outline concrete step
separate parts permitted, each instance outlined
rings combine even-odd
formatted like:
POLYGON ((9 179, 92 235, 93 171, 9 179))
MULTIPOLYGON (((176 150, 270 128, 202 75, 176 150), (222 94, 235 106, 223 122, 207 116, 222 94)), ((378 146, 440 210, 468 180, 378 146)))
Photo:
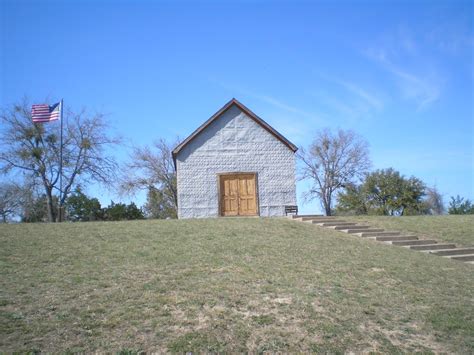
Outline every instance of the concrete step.
POLYGON ((319 225, 323 227, 331 227, 340 226, 344 226, 348 227, 356 225, 356 223, 341 221, 335 222, 337 221, 333 221, 329 222, 324 222, 316 223, 319 225))
POLYGON ((410 240, 406 241, 394 241, 390 242, 394 245, 401 246, 405 246, 424 245, 434 244, 438 243, 434 240, 410 240))
MULTIPOLYGON (((306 219, 300 218, 298 218, 293 220, 306 223, 313 223, 313 219, 309 218, 304 218, 306 219)), ((331 219, 325 219, 327 220, 318 221, 317 223, 328 222, 326 221, 331 221, 331 219)))
POLYGON ((447 249, 452 249, 456 248, 455 244, 431 244, 427 245, 418 245, 410 246, 410 249, 422 251, 432 250, 447 249))
POLYGON ((457 255, 470 254, 474 254, 474 247, 471 247, 467 248, 458 248, 450 250, 435 251, 431 253, 442 256, 457 255))
POLYGON ((334 217, 328 218, 330 217, 325 217, 323 218, 315 218, 307 219, 308 221, 312 221, 314 223, 319 223, 333 221, 340 221, 336 218, 334 217))
POLYGON ((395 236, 381 236, 373 237, 375 240, 384 242, 391 241, 411 241, 418 240, 418 237, 416 236, 401 236, 397 235, 395 236))
POLYGON ((321 219, 309 218, 303 218, 305 219, 299 218, 301 219, 296 219, 296 220, 305 222, 310 223, 321 223, 335 220, 336 219, 328 218, 321 219))
POLYGON ((395 236, 400 235, 400 232, 394 231, 385 231, 383 232, 366 232, 358 233, 359 236, 364 237, 369 237, 386 236, 395 236))
POLYGON ((294 215, 290 216, 294 219, 299 218, 335 218, 332 216, 327 216, 319 215, 313 214, 315 215, 309 214, 305 215, 294 215))
MULTIPOLYGON (((319 221, 312 220, 314 221, 305 221, 313 224, 319 225, 323 223, 329 223, 333 221, 326 221, 328 220, 324 221, 318 220, 319 221)), ((347 222, 343 222, 341 223, 345 223, 347 222)), ((338 223, 337 221, 336 223, 338 223)))
POLYGON ((348 222, 343 220, 339 220, 333 219, 335 220, 312 220, 312 223, 315 224, 332 223, 336 223, 335 225, 339 224, 340 223, 351 223, 356 224, 352 222, 348 222))
POLYGON ((334 217, 328 218, 329 217, 326 217, 322 218, 312 218, 311 220, 315 222, 313 223, 318 223, 317 221, 322 221, 319 223, 327 222, 347 222, 346 220, 340 219, 334 217))
POLYGON ((469 262, 474 261, 474 254, 466 254, 468 255, 452 256, 445 256, 452 259, 465 262, 469 262))
POLYGON ((385 230, 383 229, 370 228, 360 229, 356 229, 354 228, 358 226, 352 226, 348 228, 346 226, 342 229, 339 230, 347 233, 352 234, 367 232, 382 232, 385 230))
MULTIPOLYGON (((351 229, 355 229, 365 231, 363 230, 370 229, 370 226, 364 225, 355 225, 351 227, 351 229)), ((346 230, 348 229, 343 227, 345 226, 335 226, 334 230, 346 230)))
POLYGON ((309 216, 298 216, 293 218, 293 219, 297 219, 302 221, 306 221, 316 219, 331 220, 335 218, 333 217, 329 217, 315 216, 311 216, 307 215, 309 216))

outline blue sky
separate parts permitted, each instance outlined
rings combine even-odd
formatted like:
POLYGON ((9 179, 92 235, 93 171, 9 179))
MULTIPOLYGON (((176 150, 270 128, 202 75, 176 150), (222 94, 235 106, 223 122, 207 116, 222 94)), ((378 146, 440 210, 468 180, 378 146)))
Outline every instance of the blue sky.
MULTIPOLYGON (((115 152, 121 161, 127 157, 128 147, 134 144, 148 144, 158 138, 185 137, 230 99, 236 97, 298 146, 307 146, 315 132, 323 127, 353 129, 369 141, 374 169, 393 167, 408 176, 417 176, 430 185, 436 184, 447 200, 456 193, 474 200, 474 94, 474 27, 473 2, 444 1, 189 1, 42 1, 2 0, 0 10, 1 41, 0 56, 0 105, 6 106, 26 96, 38 103, 47 97, 54 101, 64 97, 65 104, 77 110, 84 106, 107 113, 116 133, 124 137, 126 143, 115 152)), ((93 187, 89 190, 106 204, 112 199, 119 200, 115 195, 93 187)), ((317 211, 319 203, 304 206, 303 211, 317 211)), ((307 185, 302 181, 298 185, 298 199, 304 190, 307 185)))

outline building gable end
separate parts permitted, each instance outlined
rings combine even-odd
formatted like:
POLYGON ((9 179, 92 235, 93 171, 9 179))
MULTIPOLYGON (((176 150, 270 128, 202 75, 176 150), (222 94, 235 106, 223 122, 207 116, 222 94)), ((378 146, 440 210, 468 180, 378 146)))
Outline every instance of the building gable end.
POLYGON ((205 122, 199 127, 172 151, 173 159, 176 167, 176 158, 180 151, 197 136, 209 126, 213 122, 221 116, 228 110, 233 106, 237 107, 249 117, 280 141, 291 150, 294 152, 296 152, 298 148, 262 119, 234 98, 225 105, 205 122))

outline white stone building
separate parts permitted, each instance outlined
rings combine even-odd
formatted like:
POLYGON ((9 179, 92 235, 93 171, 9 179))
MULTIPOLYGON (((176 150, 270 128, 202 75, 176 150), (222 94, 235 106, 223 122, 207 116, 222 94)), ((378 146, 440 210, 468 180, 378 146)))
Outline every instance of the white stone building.
POLYGON ((242 104, 233 98, 172 151, 177 174, 178 208, 178 218, 193 218, 227 216, 285 216, 285 206, 296 205, 295 158, 297 147, 242 104))

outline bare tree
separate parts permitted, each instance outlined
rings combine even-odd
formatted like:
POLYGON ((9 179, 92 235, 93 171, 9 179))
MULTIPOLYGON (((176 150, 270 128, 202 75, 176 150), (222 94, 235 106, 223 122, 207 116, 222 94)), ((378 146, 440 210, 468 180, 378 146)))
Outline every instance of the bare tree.
POLYGON ((312 188, 305 194, 307 199, 319 198, 327 216, 332 214, 333 199, 335 192, 358 179, 363 177, 371 165, 368 150, 368 143, 361 137, 352 131, 339 129, 334 135, 330 130, 326 129, 317 133, 315 138, 307 151, 300 148, 298 156, 302 163, 301 179, 312 179, 312 188))
POLYGON ((40 181, 47 199, 48 220, 52 222, 57 221, 58 215, 53 202, 53 196, 59 196, 59 206, 63 205, 67 197, 78 182, 85 184, 93 181, 107 185, 113 183, 117 166, 115 159, 106 153, 107 148, 119 143, 119 139, 110 137, 107 133, 108 126, 103 115, 99 113, 91 115, 87 113, 85 109, 78 113, 74 113, 69 110, 64 112, 63 155, 62 177, 63 181, 62 195, 60 191, 59 181, 60 175, 60 129, 59 122, 40 123, 36 124, 32 122, 29 102, 25 99, 22 103, 3 110, 0 114, 0 120, 3 128, 0 133, 0 173, 6 174, 17 171, 27 172, 33 179, 40 181))
POLYGON ((161 191, 162 200, 166 204, 170 204, 177 212, 177 191, 176 176, 172 154, 172 149, 176 144, 169 144, 165 139, 161 139, 154 142, 152 146, 136 147, 134 148, 129 161, 126 166, 127 175, 122 178, 121 186, 121 190, 126 193, 133 193, 139 190, 147 190, 149 193, 157 190, 161 191))
POLYGON ((22 188, 16 184, 9 182, 0 183, 0 212, 1 222, 5 223, 12 217, 20 214, 21 207, 24 201, 23 192, 22 188))
POLYGON ((443 202, 443 198, 441 194, 438 190, 436 186, 432 186, 434 187, 426 187, 425 192, 426 196, 425 201, 427 208, 430 214, 439 215, 443 214, 445 210, 444 204, 443 202))

